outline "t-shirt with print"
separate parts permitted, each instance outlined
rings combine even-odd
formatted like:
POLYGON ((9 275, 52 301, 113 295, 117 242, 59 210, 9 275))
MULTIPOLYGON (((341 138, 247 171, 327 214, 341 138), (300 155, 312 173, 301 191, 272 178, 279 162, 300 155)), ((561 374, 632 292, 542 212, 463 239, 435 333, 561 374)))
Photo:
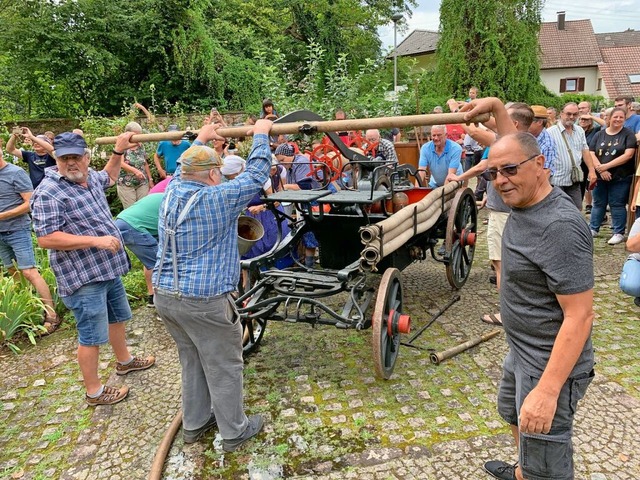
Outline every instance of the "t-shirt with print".
MULTIPOLYGON (((600 163, 605 164, 610 162, 623 155, 626 149, 632 148, 636 148, 636 139, 632 131, 627 128, 622 128, 616 135, 609 135, 605 128, 599 132, 593 137, 589 147, 590 151, 594 152, 600 163)), ((632 156, 628 161, 623 164, 608 170, 611 174, 613 179, 621 179, 634 174, 634 157, 632 156)))
POLYGON ((39 185, 44 177, 44 169, 52 166, 56 166, 55 158, 48 154, 43 155, 39 155, 32 151, 22 151, 22 159, 28 164, 29 170, 29 176, 34 189, 39 185))
MULTIPOLYGON (((502 240, 502 271, 500 311, 508 342, 517 361, 525 373, 538 378, 546 367, 559 330, 564 320, 563 312, 556 296, 576 294, 590 290, 594 285, 593 256, 593 240, 586 221, 567 195, 555 186, 550 194, 540 202, 528 208, 513 208, 504 230, 502 240)), ((570 376, 591 372, 594 363, 592 343, 590 337, 586 342, 570 376)))

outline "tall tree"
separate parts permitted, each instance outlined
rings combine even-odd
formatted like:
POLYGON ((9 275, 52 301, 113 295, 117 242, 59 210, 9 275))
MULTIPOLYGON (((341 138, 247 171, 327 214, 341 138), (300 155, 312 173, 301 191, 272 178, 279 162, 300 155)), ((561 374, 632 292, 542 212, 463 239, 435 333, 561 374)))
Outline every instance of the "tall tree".
POLYGON ((493 95, 512 100, 526 100, 543 92, 539 71, 539 52, 538 41, 542 4, 542 0, 443 0, 440 9, 440 40, 437 47, 436 85, 440 94, 464 96, 470 86, 477 86, 483 95, 493 95))

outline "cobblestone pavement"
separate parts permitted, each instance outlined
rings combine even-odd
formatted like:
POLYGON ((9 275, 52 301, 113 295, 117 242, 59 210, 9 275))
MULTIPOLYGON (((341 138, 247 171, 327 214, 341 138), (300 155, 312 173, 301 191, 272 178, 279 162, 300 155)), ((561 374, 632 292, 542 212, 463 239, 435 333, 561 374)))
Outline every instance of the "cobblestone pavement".
MULTIPOLYGON (((268 418, 264 432, 246 447, 232 454, 223 454, 213 432, 195 445, 184 445, 179 434, 167 460, 164 479, 244 478, 261 479, 289 478, 310 479, 485 479, 482 464, 489 459, 516 460, 516 454, 508 431, 495 409, 496 391, 506 347, 503 333, 437 366, 430 363, 428 349, 442 350, 492 329, 479 320, 482 314, 496 311, 497 293, 491 283, 482 230, 473 271, 457 302, 415 343, 425 349, 402 348, 392 379, 384 381, 374 378, 370 330, 360 332, 270 322, 259 351, 246 360, 245 375, 246 408, 249 413, 262 413, 268 418)), ((179 364, 173 342, 151 309, 141 308, 129 325, 129 341, 133 352, 157 355, 157 365, 150 370, 117 378, 113 354, 105 347, 100 356, 101 375, 110 384, 126 383, 132 388, 128 399, 118 405, 93 408, 85 406, 79 371, 75 362, 75 331, 67 326, 18 357, 2 351, 0 361, 0 479, 145 479, 157 447, 180 404, 179 364)), ((596 316, 594 336, 598 373, 578 411, 574 439, 577 480, 640 479, 640 368, 638 360, 640 310, 618 290, 617 278, 626 255, 622 246, 606 246, 607 230, 596 241, 596 316)), ((429 260, 403 271, 406 311, 411 314, 415 331, 454 294, 446 282, 443 266, 429 260)))

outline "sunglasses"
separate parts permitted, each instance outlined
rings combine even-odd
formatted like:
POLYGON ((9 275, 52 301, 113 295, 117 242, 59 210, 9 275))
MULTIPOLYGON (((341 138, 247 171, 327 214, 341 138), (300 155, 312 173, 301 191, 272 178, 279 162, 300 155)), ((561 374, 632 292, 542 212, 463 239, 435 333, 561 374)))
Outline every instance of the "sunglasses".
POLYGON ((490 169, 486 169, 481 175, 485 180, 489 181, 493 181, 497 179, 497 174, 499 173, 505 177, 510 177, 515 176, 518 172, 518 168, 525 163, 535 158, 541 154, 534 154, 523 161, 517 164, 510 164, 498 169, 494 168, 490 169))

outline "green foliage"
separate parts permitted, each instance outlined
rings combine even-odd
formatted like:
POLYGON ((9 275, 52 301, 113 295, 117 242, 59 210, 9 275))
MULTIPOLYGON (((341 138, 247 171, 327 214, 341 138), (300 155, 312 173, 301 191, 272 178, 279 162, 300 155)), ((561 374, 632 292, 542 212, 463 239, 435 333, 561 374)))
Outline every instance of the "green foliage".
POLYGON ((349 57, 348 74, 356 74, 367 58, 377 58, 380 54, 376 28, 387 23, 395 8, 408 13, 416 0, 325 0, 303 3, 292 0, 178 0, 171 2, 160 0, 60 0, 54 1, 24 0, 19 2, 8 2, 0 14, 3 26, 0 32, 0 118, 111 115, 118 114, 122 104, 136 98, 142 103, 156 107, 182 105, 182 111, 207 111, 212 105, 224 110, 258 111, 264 93, 259 88, 264 64, 287 65, 290 81, 297 82, 309 75, 308 65, 298 62, 310 45, 319 45, 323 51, 312 72, 315 94, 321 94, 330 71, 334 71, 342 55, 349 57), (265 62, 260 63, 253 56, 258 49, 267 52, 265 62), (272 58, 271 53, 279 48, 283 58, 272 58))
POLYGON ((540 81, 538 36, 542 3, 538 0, 443 0, 440 9, 440 29, 442 33, 438 45, 438 54, 435 87, 439 93, 465 99, 469 87, 474 86, 478 87, 482 96, 494 96, 513 101, 526 101, 530 98, 542 95, 544 91, 540 81))
POLYGON ((257 51, 256 58, 262 67, 262 91, 273 100, 279 113, 285 113, 304 108, 331 119, 336 109, 341 108, 351 117, 387 115, 393 111, 393 102, 385 98, 385 93, 392 88, 391 79, 376 75, 380 69, 380 65, 371 60, 365 60, 355 74, 350 74, 349 62, 346 55, 340 55, 334 67, 327 69, 323 79, 320 75, 321 67, 326 52, 321 45, 315 43, 308 45, 303 63, 305 75, 296 81, 285 66, 285 56, 278 50, 271 52, 271 61, 268 61, 265 51, 257 51))
POLYGON ((46 331, 42 325, 44 305, 40 299, 34 293, 31 284, 21 277, 17 281, 8 276, 0 276, 0 346, 5 345, 15 353, 20 353, 20 348, 12 341, 17 334, 25 334, 30 342, 35 345, 37 335, 46 331))

